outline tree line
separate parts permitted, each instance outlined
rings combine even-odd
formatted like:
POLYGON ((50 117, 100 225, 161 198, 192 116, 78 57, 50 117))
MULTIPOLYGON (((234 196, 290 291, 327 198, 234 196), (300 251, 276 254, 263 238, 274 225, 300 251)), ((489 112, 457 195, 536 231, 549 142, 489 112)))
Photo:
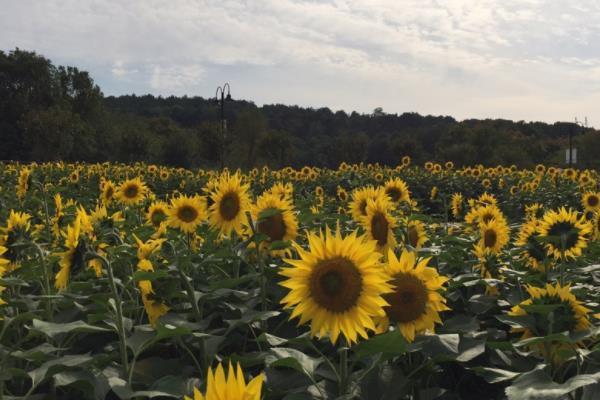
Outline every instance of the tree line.
POLYGON ((0 159, 30 161, 141 161, 187 167, 219 167, 222 158, 227 166, 247 168, 264 165, 274 167, 310 165, 336 167, 343 161, 353 163, 363 162, 397 165, 403 155, 410 155, 415 162, 436 161, 452 161, 457 165, 516 165, 527 168, 539 163, 563 166, 570 133, 579 152, 579 167, 600 168, 600 132, 571 123, 559 122, 553 124, 495 119, 458 121, 448 116, 424 116, 411 112, 390 115, 379 108, 368 114, 276 104, 259 107, 246 100, 225 100, 226 130, 221 122, 219 103, 214 98, 137 95, 105 96, 88 72, 72 67, 56 66, 48 59, 34 52, 16 49, 9 52, 0 52, 0 159))

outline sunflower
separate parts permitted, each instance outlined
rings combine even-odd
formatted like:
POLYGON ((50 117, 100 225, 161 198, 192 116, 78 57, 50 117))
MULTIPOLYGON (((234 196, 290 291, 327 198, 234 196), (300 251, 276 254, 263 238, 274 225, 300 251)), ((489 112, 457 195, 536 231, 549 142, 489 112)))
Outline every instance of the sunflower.
MULTIPOLYGON (((473 252, 477 259, 477 264, 475 264, 474 268, 479 271, 482 278, 489 279, 504 280, 503 271, 504 267, 502 262, 498 257, 498 255, 491 252, 479 243, 474 245, 473 252)), ((498 292, 496 288, 488 285, 485 292, 489 295, 496 295, 498 292)))
POLYGON ((84 264, 85 245, 81 237, 81 219, 77 217, 72 225, 68 226, 66 236, 63 232, 65 239, 65 246, 67 250, 58 254, 60 257, 59 266, 60 268, 55 277, 55 287, 59 290, 64 290, 68 283, 71 270, 84 264))
POLYGON ((334 345, 341 333, 349 344, 357 342, 358 336, 367 338, 367 329, 375 330, 373 318, 386 316, 383 307, 389 304, 381 296, 392 291, 388 282, 388 278, 380 263, 381 254, 376 251, 376 242, 368 240, 363 236, 358 236, 356 231, 342 238, 338 225, 334 234, 327 226, 325 236, 322 231, 317 234, 307 233, 310 250, 305 250, 295 243, 293 243, 301 259, 285 259, 292 268, 283 268, 280 274, 289 278, 280 284, 291 290, 281 301, 285 308, 293 308, 290 318, 300 317, 299 324, 311 321, 311 335, 321 337, 328 335, 334 345))
POLYGON ((115 194, 115 198, 125 205, 133 206, 139 204, 145 197, 148 191, 148 189, 144 182, 138 177, 136 178, 127 180, 120 184, 115 194))
POLYGON ((417 220, 409 220, 407 224, 406 233, 406 237, 405 244, 410 245, 413 249, 418 250, 426 243, 428 239, 425 228, 425 224, 421 221, 417 220))
POLYGON ((480 239, 478 245, 490 253, 499 254, 503 247, 508 243, 510 238, 509 235, 510 231, 508 226, 504 220, 491 219, 487 222, 480 221, 479 228, 480 239))
POLYGON ((402 179, 398 178, 394 178, 387 181, 384 185, 384 190, 385 194, 389 197, 394 204, 398 204, 402 202, 410 202, 410 193, 407 185, 402 179))
POLYGON ((22 168, 19 174, 18 182, 16 186, 16 193, 19 200, 22 201, 24 198, 28 189, 30 181, 31 169, 27 168, 22 168))
POLYGON ((515 245, 521 248, 521 257, 531 269, 544 272, 547 267, 546 259, 547 257, 546 251, 544 247, 536 238, 538 230, 539 221, 536 219, 531 219, 524 223, 521 227, 516 240, 515 245))
POLYGON ((570 210, 567 211, 563 206, 558 211, 552 210, 546 212, 543 217, 538 227, 538 232, 541 238, 545 238, 547 254, 555 259, 568 258, 576 258, 582 254, 582 250, 586 248, 588 237, 592 232, 592 226, 583 216, 579 217, 576 211, 570 210))
POLYGON ((2 233, 0 236, 0 245, 5 246, 8 248, 4 257, 9 260, 9 264, 7 268, 11 271, 18 268, 21 251, 19 248, 12 245, 22 240, 24 242, 30 239, 31 233, 31 222, 30 224, 31 215, 24 212, 16 212, 12 209, 7 220, 7 226, 0 229, 2 233))
POLYGON ((525 205, 525 209, 526 219, 530 220, 539 218, 542 210, 543 206, 539 203, 533 203, 531 204, 525 205))
MULTIPOLYGON (((561 287, 560 283, 553 284, 547 283, 544 289, 528 285, 526 289, 531 298, 513 307, 507 315, 512 316, 531 316, 535 322, 523 328, 512 328, 512 332, 522 332, 522 339, 533 337, 543 337, 557 333, 568 332, 578 332, 583 331, 591 327, 591 323, 588 317, 589 310, 571 293, 570 285, 561 287), (551 308, 553 312, 538 312, 531 306, 541 306, 545 309, 551 308)), ((553 360, 560 358, 558 352, 566 347, 565 343, 551 343, 550 348, 539 345, 534 348, 548 359, 553 360)))
POLYGON ((416 335, 427 331, 435 332, 435 323, 442 323, 438 312, 449 310, 445 299, 440 292, 444 292, 443 284, 449 279, 439 275, 435 268, 427 266, 431 258, 427 258, 417 261, 415 253, 404 249, 399 260, 391 249, 388 254, 388 261, 384 266, 386 272, 390 275, 394 290, 390 293, 384 295, 384 299, 390 304, 384 308, 386 315, 379 322, 378 331, 386 331, 390 323, 395 323, 407 341, 412 343, 416 335))
POLYGON ((452 195, 451 202, 451 208, 452 214, 455 218, 459 219, 462 213, 464 199, 462 194, 460 193, 455 193, 452 195))
POLYGON ((352 192, 351 201, 349 206, 351 215, 355 221, 360 222, 362 218, 366 215, 367 200, 376 198, 376 197, 384 195, 380 187, 376 188, 370 186, 365 187, 356 189, 352 192))
POLYGON ((157 229, 167 220, 168 216, 167 212, 169 207, 168 204, 162 201, 155 201, 150 205, 146 214, 146 222, 152 226, 157 229))
POLYGON ((241 235, 246 219, 246 212, 250 210, 251 202, 248 192, 249 186, 241 182, 241 176, 237 174, 232 175, 226 174, 218 181, 215 191, 210 196, 212 203, 209 209, 209 220, 210 224, 213 229, 219 229, 220 236, 229 236, 233 230, 241 235))
MULTIPOLYGON (((261 244, 267 246, 271 243, 279 241, 291 241, 296 239, 298 227, 298 220, 295 214, 291 201, 287 198, 281 199, 279 196, 266 192, 257 198, 256 204, 252 206, 252 218, 256 225, 256 231, 261 234, 266 235, 267 240, 261 244)), ((274 252, 274 254, 284 254, 279 252, 274 252)))
POLYGON ((471 208, 469 212, 465 216, 465 223, 475 226, 482 222, 486 223, 495 218, 498 221, 502 220, 505 221, 505 218, 502 212, 497 206, 493 205, 484 205, 482 206, 475 206, 471 208))
POLYGON ((348 195, 347 191, 343 188, 339 186, 338 185, 336 192, 338 199, 343 202, 347 201, 348 197, 348 195))
POLYGON ((585 210, 596 211, 600 210, 600 193, 596 192, 588 192, 583 195, 582 199, 582 203, 585 209, 585 210))
POLYGON ((179 229, 184 232, 189 233, 195 232, 196 228, 207 218, 206 211, 205 199, 200 196, 189 197, 185 195, 180 196, 172 199, 170 206, 167 210, 167 222, 170 227, 179 229))
POLYGON ((226 378, 224 370, 220 362, 214 373, 209 367, 208 371, 206 392, 204 396, 197 388, 194 388, 193 399, 187 396, 183 396, 185 400, 260 400, 261 396, 261 391, 265 375, 261 374, 253 378, 247 385, 242 370, 238 362, 235 371, 231 363, 229 364, 227 378, 226 378))
POLYGON ((366 231, 368 238, 377 242, 377 250, 383 254, 387 254, 388 249, 394 249, 396 242, 393 230, 396 226, 396 221, 390 212, 392 209, 389 202, 384 197, 380 196, 373 199, 367 199, 366 215, 361 220, 362 225, 366 231))
POLYGON ((494 195, 484 192, 483 194, 478 197, 477 201, 479 204, 486 205, 497 205, 497 200, 494 195))
MULTIPOLYGON (((158 319, 169 311, 169 307, 163 303, 160 299, 156 298, 152 281, 148 280, 139 280, 138 287, 140 291, 144 308, 148 317, 149 322, 152 326, 156 326, 158 319)), ((141 241, 138 237, 134 235, 135 240, 138 248, 137 253, 138 262, 137 266, 137 270, 150 272, 154 271, 154 267, 150 259, 151 256, 159 251, 165 239, 151 239, 145 242, 141 241)))
POLYGON ((431 189, 430 194, 430 200, 432 201, 436 199, 438 194, 438 190, 437 186, 433 186, 431 189))
POLYGON ((103 182, 101 190, 101 200, 104 205, 107 205, 111 203, 115 194, 116 188, 115 190, 115 186, 112 181, 108 180, 107 180, 103 182))

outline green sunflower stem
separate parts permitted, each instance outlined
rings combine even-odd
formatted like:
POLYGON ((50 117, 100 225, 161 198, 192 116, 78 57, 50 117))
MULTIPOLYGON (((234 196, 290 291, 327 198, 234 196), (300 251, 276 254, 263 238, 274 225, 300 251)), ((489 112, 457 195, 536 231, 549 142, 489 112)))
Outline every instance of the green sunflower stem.
POLYGON ((200 322, 203 317, 199 307, 198 302, 195 295, 195 291, 191 284, 188 276, 183 272, 181 268, 180 263, 178 263, 177 269, 181 280, 186 290, 187 295, 192 307, 195 316, 196 322, 200 322))
MULTIPOLYGON (((260 295, 261 311, 267 311, 266 286, 267 281, 266 278, 266 272, 264 262, 262 255, 260 251, 260 241, 257 240, 257 233, 255 225, 250 212, 246 212, 246 214, 250 228, 251 228, 253 235, 257 259, 257 263, 260 277, 260 295)), ((264 330, 265 326, 261 326, 264 330)))
POLYGON ((108 273, 110 287, 115 304, 116 320, 117 332, 119 339, 119 345, 124 378, 128 376, 129 366, 126 342, 126 337, 123 317, 122 304, 122 300, 118 292, 112 267, 110 261, 106 258, 98 254, 94 256, 101 260, 108 273))
POLYGON ((45 257, 44 252, 40 245, 34 242, 32 243, 38 254, 42 271, 44 286, 45 295, 47 296, 45 303, 46 307, 46 317, 48 321, 52 321, 53 307, 52 302, 50 297, 51 293, 51 288, 49 275, 50 275, 45 261, 45 257))
POLYGON ((339 376, 339 395, 342 396, 348 393, 348 380, 349 376, 348 365, 348 348, 345 341, 339 351, 340 353, 339 376))

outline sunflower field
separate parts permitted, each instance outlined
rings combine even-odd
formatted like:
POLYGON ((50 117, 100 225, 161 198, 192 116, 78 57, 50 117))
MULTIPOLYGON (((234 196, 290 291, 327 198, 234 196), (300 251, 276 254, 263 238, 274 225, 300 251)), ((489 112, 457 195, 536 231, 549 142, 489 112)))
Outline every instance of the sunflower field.
POLYGON ((398 167, 341 164, 337 170, 311 167, 241 171, 189 170, 142 164, 0 163, 0 399, 228 399, 600 399, 600 175, 595 171, 539 166, 529 171, 512 166, 455 168, 451 163, 414 166, 406 156, 398 167))

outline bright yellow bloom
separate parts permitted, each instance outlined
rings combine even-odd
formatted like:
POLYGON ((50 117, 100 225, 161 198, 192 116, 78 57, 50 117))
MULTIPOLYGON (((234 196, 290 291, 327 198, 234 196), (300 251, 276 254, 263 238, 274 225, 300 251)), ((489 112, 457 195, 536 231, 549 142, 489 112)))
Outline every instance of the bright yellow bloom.
POLYGON ((265 375, 261 374, 254 378, 247 384, 246 384, 242 369, 238 363, 235 370, 230 362, 228 370, 227 377, 220 362, 214 373, 209 367, 207 375, 208 375, 206 392, 204 395, 195 387, 194 392, 193 399, 187 396, 183 396, 185 400, 260 400, 261 396, 261 391, 265 375))

